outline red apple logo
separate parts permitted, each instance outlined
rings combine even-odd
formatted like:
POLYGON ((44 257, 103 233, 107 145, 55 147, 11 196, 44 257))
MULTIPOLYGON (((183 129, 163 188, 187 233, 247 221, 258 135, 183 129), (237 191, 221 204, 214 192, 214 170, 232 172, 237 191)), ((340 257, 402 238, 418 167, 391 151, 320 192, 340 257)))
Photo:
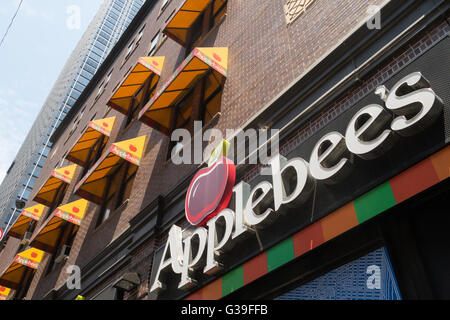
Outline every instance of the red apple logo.
POLYGON ((38 256, 37 253, 33 252, 32 251, 31 256, 32 258, 36 258, 38 256))
POLYGON ((79 213, 80 209, 77 207, 73 207, 72 210, 74 213, 79 213))
POLYGON ((103 127, 107 128, 109 126, 108 123, 104 122, 102 123, 103 127))
POLYGON ((228 206, 232 195, 232 189, 235 183, 236 171, 234 163, 229 159, 225 157, 221 157, 209 167, 199 170, 191 182, 186 196, 185 205, 185 211, 187 220, 194 226, 201 226, 205 225, 207 221, 211 219, 228 206))
POLYGON ((69 175, 70 173, 70 171, 66 170, 64 172, 65 175, 69 175))
POLYGON ((0 287, 0 292, 4 292, 5 291, 5 287, 0 287))
POLYGON ((222 61, 221 57, 215 53, 214 52, 213 57, 214 59, 220 62, 222 61))
POLYGON ((136 152, 137 150, 136 146, 132 145, 130 145, 129 148, 129 150, 133 151, 131 152, 136 152))
POLYGON ((39 210, 35 208, 33 211, 35 212, 33 213, 39 213, 39 210))
POLYGON ((152 61, 152 64, 157 67, 159 66, 159 63, 155 61, 152 61))

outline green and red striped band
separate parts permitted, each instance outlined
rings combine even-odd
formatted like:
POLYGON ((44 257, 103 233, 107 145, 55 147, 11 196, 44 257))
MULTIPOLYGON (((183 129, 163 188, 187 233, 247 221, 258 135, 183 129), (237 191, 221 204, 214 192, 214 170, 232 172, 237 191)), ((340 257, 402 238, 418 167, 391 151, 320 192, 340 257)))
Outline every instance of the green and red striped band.
POLYGON ((197 291, 188 296, 187 300, 215 300, 226 296, 231 293, 310 251, 324 243, 369 220, 389 209, 450 177, 450 145, 442 150, 380 185, 325 217, 262 253, 197 291))

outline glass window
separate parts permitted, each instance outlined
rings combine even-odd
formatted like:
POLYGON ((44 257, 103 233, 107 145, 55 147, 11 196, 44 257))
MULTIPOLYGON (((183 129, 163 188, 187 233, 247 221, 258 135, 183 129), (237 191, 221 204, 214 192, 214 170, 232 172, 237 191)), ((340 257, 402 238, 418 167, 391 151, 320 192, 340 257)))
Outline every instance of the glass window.
POLYGON ((97 36, 97 41, 104 45, 105 46, 109 45, 108 44, 108 41, 100 36, 98 38, 97 36))
POLYGON ((40 154, 44 155, 45 157, 49 157, 48 156, 50 152, 50 148, 43 146, 40 149, 40 154))
POLYGON ((136 39, 136 46, 139 45, 141 39, 142 39, 144 32, 145 27, 146 26, 142 27, 136 39))
MULTIPOLYGON (((211 71, 208 75, 198 82, 182 100, 177 105, 174 110, 175 114, 174 117, 174 125, 171 129, 171 131, 181 128, 184 128, 192 132, 193 128, 192 125, 193 121, 202 121, 204 125, 210 122, 215 115, 220 112, 222 92, 223 92, 223 83, 216 78, 215 71, 211 71), (197 90, 202 93, 201 99, 194 99, 194 92, 197 90), (198 114, 198 117, 192 119, 193 110, 199 110, 193 114, 198 114)), ((167 159, 171 158, 172 149, 176 146, 176 142, 170 142, 168 152, 167 159)), ((224 81, 223 77, 221 81, 224 81)))
POLYGON ((301 285, 301 286, 281 295, 276 298, 276 300, 376 300, 401 300, 402 298, 398 285, 394 271, 391 264, 387 249, 383 247, 364 256, 358 259, 348 263, 323 275, 316 279, 301 285), (368 279, 373 280, 371 283, 368 279))
POLYGON ((75 101, 74 99, 69 97, 70 98, 68 98, 66 103, 69 107, 65 107, 65 110, 68 110, 64 112, 68 113, 66 112, 70 111, 70 106, 71 107, 76 103, 76 99, 75 101))
POLYGON ((21 198, 26 201, 29 199, 31 192, 30 190, 24 190, 22 194, 21 193, 21 198))
POLYGON ((78 77, 77 81, 83 85, 86 86, 89 84, 89 80, 81 76, 79 77, 78 77))
POLYGON ((100 56, 92 51, 89 53, 89 57, 93 60, 99 63, 101 62, 101 56, 100 56))
MULTIPOLYGON (((110 40, 111 36, 111 35, 103 31, 100 31, 100 34, 104 39, 109 40, 110 40)), ((107 31, 106 27, 104 30, 107 31)))
POLYGON ((118 4, 114 4, 113 7, 115 9, 119 12, 121 12, 122 8, 123 7, 119 7, 118 4))
POLYGON ((100 211, 99 216, 97 222, 97 226, 98 226, 110 217, 111 213, 115 210, 119 208, 127 199, 129 199, 136 172, 132 166, 128 162, 124 162, 120 168, 116 172, 113 176, 109 178, 108 185, 104 201, 100 207, 100 211))
POLYGON ((118 18, 121 14, 121 9, 117 9, 117 8, 113 6, 110 11, 111 13, 118 16, 118 18))
POLYGON ((111 70, 108 75, 105 81, 104 87, 105 89, 108 85, 111 79, 111 78, 113 71, 114 70, 111 70))
POLYGON ((96 98, 98 98, 101 94, 102 93, 104 88, 103 87, 104 82, 102 82, 99 87, 97 93, 96 98))
POLYGON ((94 75, 90 73, 86 70, 82 70, 81 75, 85 78, 89 80, 91 80, 93 76, 94 75))
POLYGON ((35 184, 36 180, 36 178, 32 177, 28 182, 28 187, 33 188, 35 184))
POLYGON ((103 53, 106 49, 105 45, 104 45, 101 43, 97 41, 95 41, 94 44, 94 46, 103 51, 103 53))
POLYGON ((93 46, 91 51, 95 53, 101 57, 103 56, 104 52, 104 51, 94 46, 93 46))
POLYGON ((95 74, 96 70, 96 69, 86 64, 83 66, 83 69, 93 74, 95 74))
POLYGON ((79 98, 80 94, 78 91, 74 90, 73 90, 71 94, 71 97, 76 100, 79 98))
POLYGON ((169 2, 169 0, 163 0, 162 3, 161 7, 160 12, 164 11, 167 6, 169 2))
POLYGON ((41 173, 41 168, 39 167, 35 167, 33 172, 33 176, 35 177, 39 177, 40 171, 41 173))
POLYGON ((114 14, 114 10, 110 10, 109 15, 110 17, 116 20, 120 19, 119 18, 119 17, 115 12, 114 14))
MULTIPOLYGON (((100 32, 106 33, 104 34, 110 37, 113 33, 114 26, 110 25, 112 24, 110 23, 105 20, 104 23, 104 24, 101 29, 102 31, 100 32)), ((106 36, 104 37, 108 39, 110 39, 106 37, 106 36)))
POLYGON ((88 58, 87 60, 86 58, 86 63, 94 68, 97 68, 99 64, 90 58, 88 58))
POLYGON ((130 56, 134 47, 134 42, 132 43, 128 46, 127 52, 125 58, 126 59, 130 56))
POLYGON ((85 88, 86 87, 81 84, 82 83, 77 83, 77 81, 74 86, 75 89, 81 92, 83 92, 85 88))
POLYGON ((159 31, 153 38, 151 41, 150 49, 149 52, 148 56, 152 56, 154 53, 157 47, 158 42, 159 38, 159 33, 160 35, 159 31))
POLYGON ((111 17, 107 17, 106 20, 105 25, 107 21, 108 25, 110 25, 113 30, 114 28, 114 27, 116 24, 116 20, 112 19, 111 17))
POLYGON ((37 164, 38 166, 43 167, 45 163, 46 159, 46 157, 39 157, 35 159, 34 164, 37 164))

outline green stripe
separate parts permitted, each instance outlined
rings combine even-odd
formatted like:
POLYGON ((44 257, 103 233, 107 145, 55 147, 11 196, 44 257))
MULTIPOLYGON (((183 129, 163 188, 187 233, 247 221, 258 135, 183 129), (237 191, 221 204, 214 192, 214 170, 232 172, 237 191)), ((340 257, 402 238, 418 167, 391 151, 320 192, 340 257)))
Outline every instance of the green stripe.
POLYGON ((276 245, 267 251, 268 268, 268 272, 272 271, 290 261, 295 258, 294 253, 293 239, 291 237, 276 245))
POLYGON ((354 201, 354 205, 356 212, 357 218, 359 223, 362 223, 368 220, 390 208, 396 205, 396 202, 389 182, 386 182, 381 185, 377 187, 360 197, 354 201))
POLYGON ((225 296, 238 289, 244 286, 244 276, 243 265, 242 265, 231 271, 222 277, 222 296, 225 296))

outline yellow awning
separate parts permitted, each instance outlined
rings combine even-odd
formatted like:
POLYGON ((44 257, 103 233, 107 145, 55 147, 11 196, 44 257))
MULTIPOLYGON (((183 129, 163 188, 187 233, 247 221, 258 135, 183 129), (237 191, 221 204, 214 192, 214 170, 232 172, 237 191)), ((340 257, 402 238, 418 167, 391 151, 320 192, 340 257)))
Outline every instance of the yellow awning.
POLYGON ((165 57, 140 57, 136 65, 126 78, 122 82, 118 89, 114 92, 107 105, 116 110, 128 116, 129 109, 134 96, 137 99, 133 102, 138 105, 141 101, 145 90, 138 91, 151 76, 152 78, 149 85, 149 90, 153 90, 156 86, 159 80, 164 63, 165 57))
POLYGON ((220 48, 195 48, 192 52, 178 68, 177 70, 139 113, 139 120, 145 123, 151 127, 165 134, 169 134, 172 109, 180 100, 195 84, 199 80, 210 71, 212 71, 212 75, 218 83, 221 83, 223 78, 227 76, 228 54, 228 48, 224 47, 220 48))
POLYGON ((141 160, 145 146, 146 136, 142 136, 140 137, 112 144, 108 151, 103 155, 86 175, 75 187, 74 192, 83 198, 100 205, 102 201, 109 177, 113 175, 122 164, 124 161, 128 161, 132 165, 129 171, 129 177, 136 172, 141 160))
POLYGON ((49 219, 42 225, 40 229, 31 241, 30 245, 49 253, 54 253, 59 238, 63 230, 63 226, 67 225, 67 223, 71 223, 76 226, 72 230, 72 234, 75 234, 78 230, 85 215, 88 201, 84 199, 81 199, 59 207, 58 207, 49 219))
POLYGON ((2 274, 0 278, 0 285, 8 287, 13 289, 17 289, 20 285, 22 281, 23 277, 25 273, 28 269, 36 270, 38 268, 41 261, 43 257, 44 252, 35 248, 31 248, 18 254, 17 254, 13 262, 2 274))
POLYGON ((6 300, 6 299, 9 295, 11 291, 11 289, 3 286, 0 286, 0 300, 6 300))
POLYGON ((34 206, 24 209, 21 214, 17 219, 8 232, 8 235, 15 238, 21 239, 25 233, 27 229, 29 224, 32 220, 39 221, 46 206, 39 204, 34 206))
MULTIPOLYGON (((211 2, 211 0, 185 0, 179 8, 176 13, 173 17, 166 25, 163 31, 167 36, 177 42, 183 46, 186 46, 186 42, 189 34, 189 30, 194 23, 200 16, 202 13, 211 2)), ((216 0, 214 11, 215 13, 225 4, 226 0, 216 0)))
POLYGON ((57 195, 59 188, 65 184, 70 184, 74 175, 77 165, 76 164, 58 169, 53 170, 51 175, 41 188, 40 188, 38 193, 33 200, 38 203, 42 204, 49 207, 51 206, 57 195))
POLYGON ((96 142, 103 136, 105 137, 101 143, 100 148, 103 148, 111 134, 111 131, 114 125, 116 117, 107 118, 91 121, 83 134, 75 144, 67 155, 66 159, 83 167, 85 166, 90 156, 90 152, 93 148, 96 142))

